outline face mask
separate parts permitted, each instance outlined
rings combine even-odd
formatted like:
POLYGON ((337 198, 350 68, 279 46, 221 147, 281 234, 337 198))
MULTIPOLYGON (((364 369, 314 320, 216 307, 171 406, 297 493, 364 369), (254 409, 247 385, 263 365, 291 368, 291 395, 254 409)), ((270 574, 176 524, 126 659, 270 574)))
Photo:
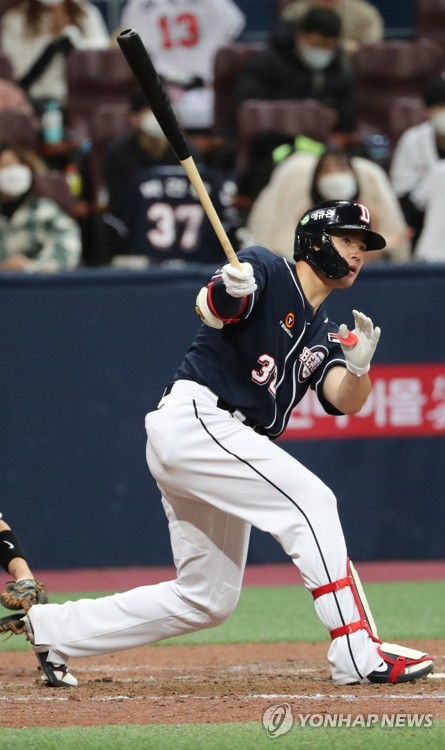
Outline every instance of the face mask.
POLYGON ((150 111, 143 114, 140 120, 140 129, 146 134, 153 138, 158 139, 164 139, 165 141, 165 136, 155 116, 152 111, 150 111))
POLYGON ((436 131, 439 135, 444 136, 445 134, 445 110, 444 110, 433 113, 430 117, 430 121, 436 131))
POLYGON ((327 67, 334 59, 336 52, 335 50, 305 46, 297 47, 298 54, 304 63, 313 70, 321 70, 327 67))
POLYGON ((40 4, 48 7, 49 6, 53 6, 61 4, 62 0, 38 0, 38 1, 40 4))
POLYGON ((19 164, 6 167, 0 168, 0 193, 14 197, 18 197, 24 194, 30 189, 32 182, 32 174, 31 170, 28 166, 19 164))
POLYGON ((334 172, 323 176, 319 178, 317 187, 321 196, 327 200, 351 200, 356 194, 357 190, 357 186, 355 178, 353 174, 349 172, 334 172))

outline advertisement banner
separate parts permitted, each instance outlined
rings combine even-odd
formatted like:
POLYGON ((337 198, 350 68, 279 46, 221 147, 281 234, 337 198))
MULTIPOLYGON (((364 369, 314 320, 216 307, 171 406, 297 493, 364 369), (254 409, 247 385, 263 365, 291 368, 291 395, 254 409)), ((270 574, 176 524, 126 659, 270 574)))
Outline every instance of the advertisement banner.
POLYGON ((352 416, 341 416, 333 417, 325 413, 314 392, 310 390, 302 401, 293 411, 286 430, 280 439, 289 440, 324 438, 363 438, 427 436, 445 436, 445 364, 417 364, 373 365, 371 372, 373 391, 359 414, 352 416))

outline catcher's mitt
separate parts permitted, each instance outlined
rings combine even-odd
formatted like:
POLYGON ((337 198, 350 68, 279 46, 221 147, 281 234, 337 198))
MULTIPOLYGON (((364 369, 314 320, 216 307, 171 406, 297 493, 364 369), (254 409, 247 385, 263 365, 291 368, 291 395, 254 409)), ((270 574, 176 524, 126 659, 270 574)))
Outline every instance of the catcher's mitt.
POLYGON ((27 630, 23 619, 23 613, 16 614, 10 615, 0 618, 0 633, 6 633, 19 635, 22 634, 27 634, 27 630))
POLYGON ((0 593, 0 603, 5 607, 12 610, 23 610, 26 612, 35 604, 44 604, 48 602, 48 597, 46 587, 41 583, 32 579, 8 583, 5 590, 0 593))

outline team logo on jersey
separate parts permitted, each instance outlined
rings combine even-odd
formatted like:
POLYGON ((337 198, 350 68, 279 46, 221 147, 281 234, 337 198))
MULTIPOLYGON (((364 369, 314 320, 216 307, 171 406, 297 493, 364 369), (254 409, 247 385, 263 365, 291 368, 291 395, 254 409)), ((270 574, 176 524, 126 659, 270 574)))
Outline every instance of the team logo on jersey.
POLYGON ((319 345, 317 345, 310 348, 304 347, 299 357, 300 365, 298 372, 298 381, 303 382, 309 378, 326 358, 328 351, 326 347, 319 345))

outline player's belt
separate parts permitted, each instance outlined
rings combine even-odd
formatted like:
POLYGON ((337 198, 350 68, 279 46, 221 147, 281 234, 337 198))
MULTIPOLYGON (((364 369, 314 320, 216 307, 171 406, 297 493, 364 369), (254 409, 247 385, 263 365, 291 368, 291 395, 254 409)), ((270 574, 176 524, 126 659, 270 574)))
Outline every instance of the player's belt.
MULTIPOLYGON (((240 410, 227 404, 223 399, 214 394, 217 399, 216 407, 228 412, 243 424, 253 429, 260 434, 267 434, 263 427, 260 425, 256 424, 254 420, 247 416, 240 410)), ((162 398, 170 394, 175 384, 174 380, 165 389, 162 398)))

